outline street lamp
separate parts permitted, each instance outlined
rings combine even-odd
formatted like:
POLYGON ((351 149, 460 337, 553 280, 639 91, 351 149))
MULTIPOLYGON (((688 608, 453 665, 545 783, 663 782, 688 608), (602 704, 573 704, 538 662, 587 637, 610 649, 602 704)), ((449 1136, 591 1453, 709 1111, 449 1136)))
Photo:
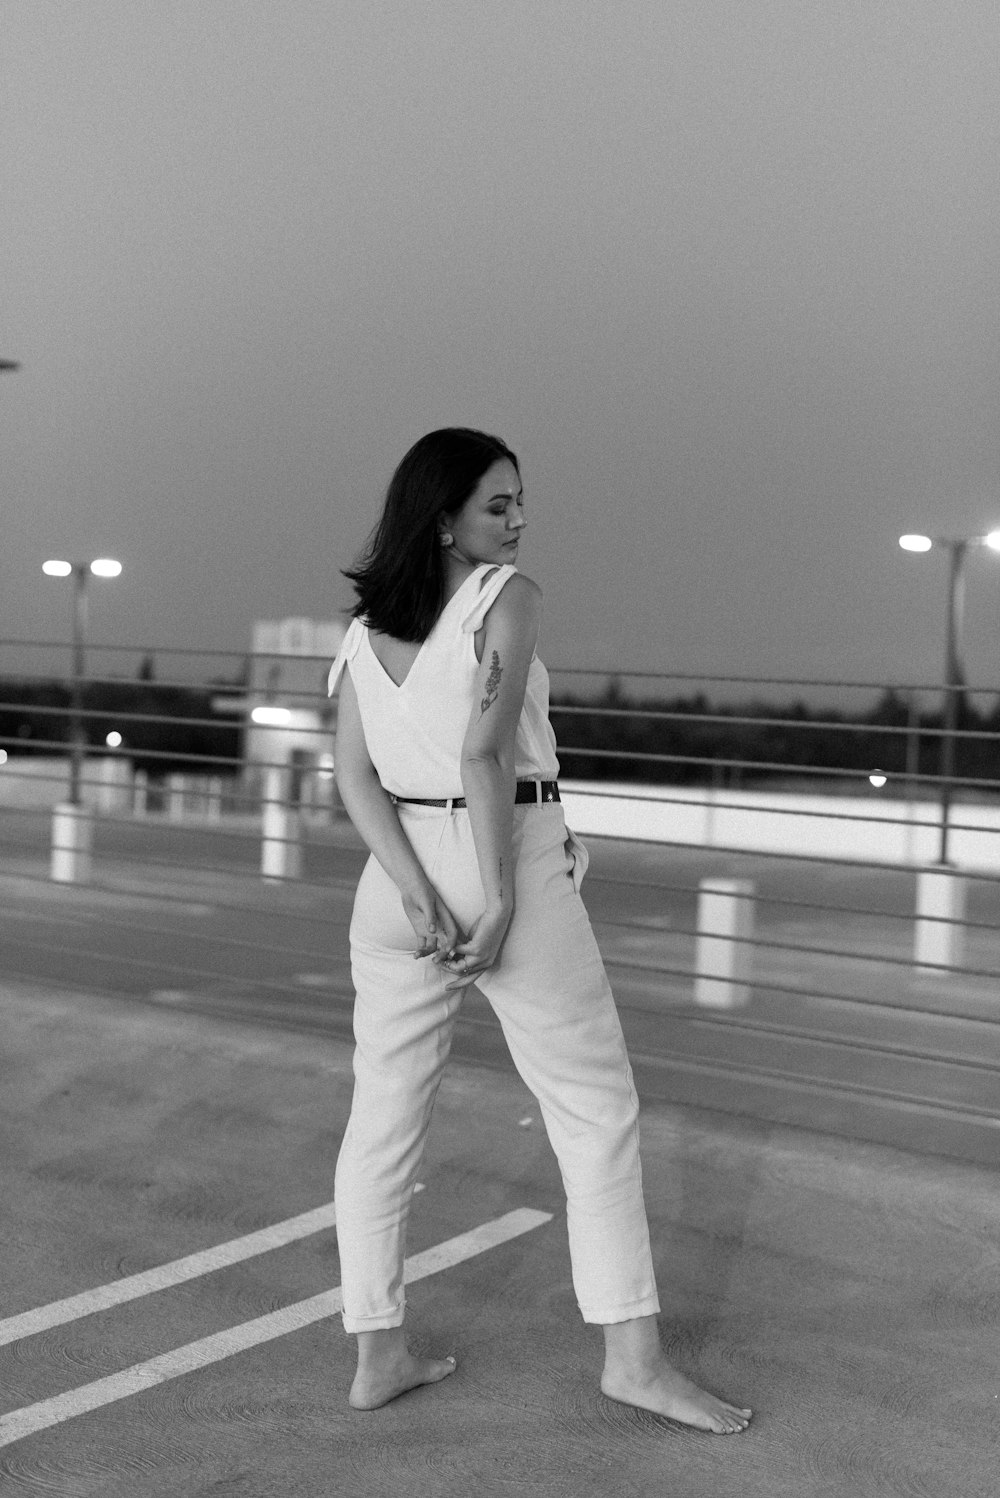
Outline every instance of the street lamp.
POLYGON ((43 572, 49 576, 60 577, 72 576, 74 580, 73 611, 73 665, 71 682, 70 731, 71 744, 69 804, 78 808, 81 804, 80 784, 84 745, 82 721, 82 701, 85 663, 84 655, 87 613, 86 604, 86 584, 88 572, 100 577, 113 578, 122 572, 121 562, 110 558, 99 558, 89 563, 74 563, 54 559, 43 562, 43 572))
POLYGON ((927 552, 935 545, 948 548, 950 560, 948 594, 944 702, 944 733, 942 747, 941 830, 939 864, 947 865, 948 822, 951 799, 951 782, 954 766, 954 735, 957 716, 958 696, 965 683, 962 653, 965 584, 964 569, 969 547, 985 545, 1000 552, 1000 530, 985 535, 960 538, 933 538, 923 535, 909 534, 899 537, 899 547, 912 552, 927 552))

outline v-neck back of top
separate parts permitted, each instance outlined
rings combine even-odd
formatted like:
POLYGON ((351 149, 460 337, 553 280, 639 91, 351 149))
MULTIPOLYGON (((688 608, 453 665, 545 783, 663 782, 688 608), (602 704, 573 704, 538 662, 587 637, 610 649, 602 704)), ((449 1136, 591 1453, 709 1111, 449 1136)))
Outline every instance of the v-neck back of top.
MULTIPOLYGON (((384 788, 397 796, 444 798, 463 795, 459 757, 473 706, 479 664, 475 652, 475 635, 500 591, 517 569, 512 565, 480 564, 448 600, 413 660, 402 684, 395 683, 374 653, 365 623, 355 618, 349 627, 329 674, 328 693, 333 696, 345 665, 349 670, 357 696, 368 751, 384 788)), ((548 720, 549 678, 544 666, 535 654, 530 665, 524 703, 515 742, 515 771, 518 778, 557 779, 559 770, 554 733, 548 720)))
MULTIPOLYGON (((412 661, 406 676, 402 682, 395 682, 380 660, 371 643, 371 631, 364 628, 364 645, 374 656, 377 664, 385 675, 388 683, 397 691, 401 691, 405 688, 432 638, 435 632, 439 630, 449 611, 464 594, 472 582, 485 569, 481 566, 475 569, 458 587, 444 606, 426 640, 421 644, 412 661)), ((479 578, 481 586, 483 578, 479 578)))

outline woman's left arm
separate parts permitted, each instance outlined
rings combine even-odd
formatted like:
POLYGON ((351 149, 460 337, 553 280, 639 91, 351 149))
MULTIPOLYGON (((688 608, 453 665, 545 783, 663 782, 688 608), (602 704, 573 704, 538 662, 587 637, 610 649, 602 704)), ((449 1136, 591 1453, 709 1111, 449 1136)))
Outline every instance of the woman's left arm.
POLYGON ((335 750, 335 782, 352 823, 386 873, 400 891, 406 913, 427 950, 417 955, 426 955, 437 948, 451 946, 458 936, 457 925, 421 866, 402 827, 390 796, 381 785, 367 749, 356 692, 348 670, 344 671, 340 689, 335 750))

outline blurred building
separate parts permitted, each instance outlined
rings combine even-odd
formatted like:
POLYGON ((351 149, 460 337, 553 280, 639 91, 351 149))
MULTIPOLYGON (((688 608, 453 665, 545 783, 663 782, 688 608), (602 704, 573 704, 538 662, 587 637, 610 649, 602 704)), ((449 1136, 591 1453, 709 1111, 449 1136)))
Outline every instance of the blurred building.
POLYGON ((269 765, 289 766, 291 773, 290 798, 293 804, 319 808, 333 804, 333 752, 336 723, 336 705, 326 695, 327 674, 347 630, 346 622, 292 618, 276 621, 255 621, 246 698, 246 765, 249 779, 258 780, 269 765))

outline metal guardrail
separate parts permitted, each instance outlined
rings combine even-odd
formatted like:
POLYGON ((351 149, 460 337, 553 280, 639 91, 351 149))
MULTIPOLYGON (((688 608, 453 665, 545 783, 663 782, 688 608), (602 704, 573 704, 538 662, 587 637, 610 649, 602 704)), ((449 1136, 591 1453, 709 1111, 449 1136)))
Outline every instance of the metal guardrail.
MULTIPOLYGON (((269 805, 286 817, 271 829, 271 842, 306 854, 297 875, 298 887, 323 889, 330 881, 310 879, 309 841, 344 819, 327 765, 320 767, 304 745, 332 748, 332 724, 302 720, 293 732, 303 758, 291 766, 282 729, 256 729, 252 754, 246 712, 253 701, 290 702, 303 714, 330 711, 324 693, 314 687, 289 690, 254 679, 255 658, 243 652, 209 652, 169 647, 95 645, 92 656, 177 658, 186 668, 229 659, 249 678, 245 686, 231 680, 184 681, 179 670, 167 681, 136 680, 107 674, 88 676, 78 705, 34 699, 67 690, 57 677, 19 675, 0 681, 0 748, 8 754, 7 774, 32 759, 68 753, 68 738, 57 731, 75 715, 92 739, 82 758, 81 792, 99 803, 98 827, 141 833, 143 825, 169 827, 175 854, 118 852, 115 858, 176 878, 189 869, 231 876, 218 908, 253 914, 255 902, 230 898, 234 881, 258 882, 263 872, 256 853, 269 805), (93 762, 102 732, 111 722, 123 730, 123 744, 102 760, 134 768, 118 780, 106 778, 93 762), (239 856, 213 861, 200 844, 188 861, 185 850, 210 827, 239 844, 239 856), (149 711, 149 701, 169 693, 189 694, 190 713, 149 711), (210 697, 235 699, 227 714, 196 710, 210 697), (141 760, 146 778, 144 809, 137 807, 135 766, 141 760), (230 753, 211 752, 212 735, 230 735, 230 753), (25 739, 23 723, 51 726, 48 734, 25 739), (206 748, 177 736, 196 731, 206 735, 206 748), (122 699, 114 706, 100 702, 106 690, 122 699), (236 699, 244 699, 244 714, 235 717, 236 699), (139 730, 148 738, 141 746, 131 741, 139 730), (149 788, 158 792, 154 810, 149 788)), ((716 785, 715 809, 740 811, 747 782, 781 775, 803 784, 836 781, 839 790, 865 785, 878 766, 813 764, 807 758, 819 735, 843 735, 845 743, 877 735, 881 744, 902 746, 902 763, 889 768, 888 795, 906 794, 921 806, 940 804, 945 832, 982 831, 976 822, 962 820, 956 796, 995 798, 1000 783, 1000 713, 981 715, 970 704, 977 695, 996 697, 992 690, 964 687, 956 726, 914 707, 919 695, 942 692, 938 683, 890 687, 868 682, 807 680, 549 668, 553 683, 552 717, 565 732, 558 751, 564 767, 581 762, 606 763, 624 783, 637 768, 658 770, 656 805, 686 806, 685 797, 670 794, 671 783, 716 785), (760 705, 753 711, 717 710, 700 698, 691 705, 626 704, 617 689, 592 702, 562 700, 554 685, 583 676, 645 682, 663 695, 679 682, 781 692, 811 689, 866 691, 907 709, 907 722, 881 722, 859 713, 853 721, 825 710, 815 718, 760 705), (753 753, 706 754, 696 734, 713 729, 748 738, 769 731, 801 735, 800 758, 769 758, 753 753), (940 755, 946 740, 953 750, 966 744, 978 754, 982 773, 945 773, 926 759, 940 755), (693 739, 688 748, 641 749, 627 743, 630 730, 662 727, 693 739), (568 727, 573 724, 613 730, 622 742, 616 747, 576 742, 568 727), (728 773, 731 783, 718 787, 719 771, 728 773), (985 773, 993 755, 998 773, 985 773)), ((762 931, 709 930, 697 919, 670 927, 671 940, 696 944, 705 937, 728 943, 718 981, 738 993, 754 980, 744 955, 751 952, 755 963, 781 953, 822 963, 831 959, 907 974, 915 968, 913 955, 859 946, 852 950, 820 937, 810 943, 785 940, 762 931)), ((774 913, 810 910, 832 928, 845 917, 879 920, 904 932, 915 924, 973 936, 980 946, 1000 936, 1000 922, 969 918, 964 904, 922 911, 834 903, 736 891, 732 900, 753 901, 774 913)), ((798 863, 913 878, 914 870, 892 862, 824 854, 819 857, 715 844, 713 853, 725 855, 732 868, 798 863)), ((37 829, 52 816, 52 804, 2 805, 0 811, 7 827, 6 863, 40 847, 37 829)), ((1000 978, 1000 940, 994 966, 961 960, 961 945, 945 946, 946 961, 924 954, 920 971, 983 984, 1000 978)), ((769 807, 768 816, 813 817, 828 822, 889 824, 871 793, 863 811, 838 807, 836 795, 821 809, 769 807)), ((588 881, 661 892, 689 903, 704 896, 704 883, 638 881, 605 873, 588 881)), ((876 993, 845 992, 809 983, 785 984, 771 973, 768 989, 832 1002, 879 1003, 876 993)), ((696 950, 690 967, 663 961, 654 966, 616 955, 616 966, 692 984, 698 979, 696 950)), ((972 869, 951 872, 991 895, 1000 883, 997 875, 972 869)), ((66 654, 65 642, 0 640, 0 652, 8 646, 66 654)), ((57 791, 66 778, 63 768, 48 768, 31 776, 33 784, 57 791)), ((602 919, 601 932, 650 932, 649 923, 602 919)), ((184 966, 185 976, 223 982, 226 973, 184 966)), ((309 925, 312 915, 289 909, 287 919, 296 930, 309 925)), ((260 949, 252 939, 226 938, 233 950, 260 949)), ((133 923, 132 930, 154 937, 163 933, 159 925, 133 923)), ((318 668, 327 664, 322 657, 289 657, 290 661, 318 668)), ((597 798, 610 795, 596 779, 584 793, 597 798)), ((690 844, 664 838, 664 847, 690 853, 690 844)), ((292 878, 291 862, 278 860, 279 878, 292 878)), ((27 868, 21 878, 45 882, 45 873, 27 868)), ((184 897, 165 889, 161 896, 167 907, 184 897)), ((630 797, 640 800, 646 792, 639 782, 630 797)), ((311 948, 295 944, 294 951, 307 956, 311 948)))

